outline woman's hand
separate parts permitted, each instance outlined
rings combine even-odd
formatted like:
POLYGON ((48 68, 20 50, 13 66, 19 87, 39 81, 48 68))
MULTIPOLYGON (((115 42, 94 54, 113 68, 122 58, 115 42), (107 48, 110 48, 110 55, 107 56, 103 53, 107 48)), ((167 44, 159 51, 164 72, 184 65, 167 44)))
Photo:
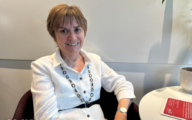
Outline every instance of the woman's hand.
POLYGON ((123 113, 119 111, 117 111, 115 117, 115 119, 113 120, 127 120, 127 113, 123 113))

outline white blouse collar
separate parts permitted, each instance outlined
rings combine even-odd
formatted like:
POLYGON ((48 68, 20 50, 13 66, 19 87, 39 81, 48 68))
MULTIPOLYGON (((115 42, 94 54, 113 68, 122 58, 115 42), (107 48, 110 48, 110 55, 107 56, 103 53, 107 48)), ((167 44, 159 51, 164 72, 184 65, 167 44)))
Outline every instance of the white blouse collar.
MULTIPOLYGON (((63 64, 64 67, 68 67, 68 66, 62 58, 60 53, 60 49, 58 47, 57 51, 53 54, 53 67, 57 67, 58 65, 63 64)), ((85 61, 85 66, 91 62, 90 58, 88 54, 85 50, 82 49, 81 48, 80 53, 83 57, 85 61)))

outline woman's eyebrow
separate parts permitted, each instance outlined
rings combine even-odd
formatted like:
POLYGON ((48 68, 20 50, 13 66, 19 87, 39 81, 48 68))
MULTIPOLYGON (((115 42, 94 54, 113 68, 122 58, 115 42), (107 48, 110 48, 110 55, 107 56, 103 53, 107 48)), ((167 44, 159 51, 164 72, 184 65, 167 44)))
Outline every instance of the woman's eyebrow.
POLYGON ((77 28, 82 26, 76 25, 78 26, 74 26, 74 28, 77 28))
POLYGON ((59 27, 57 28, 68 29, 64 27, 63 27, 59 27))
MULTIPOLYGON (((78 26, 74 26, 73 28, 77 28, 82 26, 76 25, 78 26)), ((68 29, 64 27, 63 27, 59 27, 57 28, 68 29)))

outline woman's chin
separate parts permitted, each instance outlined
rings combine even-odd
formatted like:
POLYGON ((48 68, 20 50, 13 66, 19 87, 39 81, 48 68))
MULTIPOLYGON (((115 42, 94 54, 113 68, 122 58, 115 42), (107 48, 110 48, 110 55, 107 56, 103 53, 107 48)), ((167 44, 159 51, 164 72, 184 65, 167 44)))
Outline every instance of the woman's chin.
POLYGON ((67 53, 71 55, 72 55, 75 54, 73 55, 79 54, 80 50, 80 48, 76 49, 78 48, 69 48, 71 49, 67 49, 61 50, 62 54, 66 54, 67 53))

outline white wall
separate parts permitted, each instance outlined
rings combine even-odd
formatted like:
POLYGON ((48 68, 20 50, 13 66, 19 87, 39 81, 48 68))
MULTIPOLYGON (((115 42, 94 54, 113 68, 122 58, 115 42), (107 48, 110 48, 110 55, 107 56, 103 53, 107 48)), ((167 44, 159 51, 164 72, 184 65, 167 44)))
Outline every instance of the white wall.
POLYGON ((0 60, 0 119, 3 120, 11 119, 13 116, 14 112, 21 97, 26 91, 30 89, 30 83, 32 79, 30 67, 30 61, 26 61, 8 60, 0 60))
MULTIPOLYGON (((191 33, 192 35, 192 11, 191 13, 192 4, 192 0, 166 0, 162 6, 161 0, 86 0, 55 0, 57 1, 49 0, 35 0, 31 1, 21 0, 0 0, 0 59, 27 60, 34 60, 38 58, 52 53, 55 51, 54 42, 46 30, 46 19, 51 8, 57 4, 66 3, 70 5, 78 5, 88 20, 88 28, 87 35, 85 39, 84 49, 90 52, 100 55, 105 62, 117 62, 140 63, 160 63, 183 64, 183 61, 179 61, 180 55, 191 56, 192 40, 191 33)), ((191 64, 192 62, 189 58, 185 60, 185 64, 191 64)))

